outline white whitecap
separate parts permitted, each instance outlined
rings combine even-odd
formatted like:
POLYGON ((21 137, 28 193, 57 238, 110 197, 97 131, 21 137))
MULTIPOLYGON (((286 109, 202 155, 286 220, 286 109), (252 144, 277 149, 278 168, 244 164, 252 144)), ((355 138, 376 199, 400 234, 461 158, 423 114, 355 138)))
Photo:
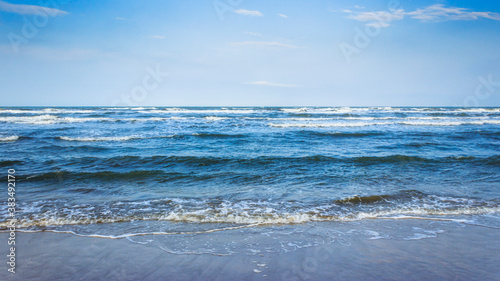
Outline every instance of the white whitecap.
POLYGON ((42 115, 30 116, 18 116, 0 117, 0 122, 4 122, 22 124, 46 125, 50 124, 63 123, 77 123, 88 122, 105 121, 109 121, 113 119, 107 118, 88 118, 66 117, 60 117, 55 115, 47 114, 42 115))
POLYGON ((67 141, 89 142, 96 142, 115 141, 126 141, 136 139, 140 139, 140 137, 134 136, 114 137, 75 137, 77 138, 72 137, 61 136, 59 139, 67 141))
POLYGON ((0 142, 10 142, 17 141, 19 138, 19 136, 17 136, 13 135, 13 136, 4 137, 0 137, 0 142))

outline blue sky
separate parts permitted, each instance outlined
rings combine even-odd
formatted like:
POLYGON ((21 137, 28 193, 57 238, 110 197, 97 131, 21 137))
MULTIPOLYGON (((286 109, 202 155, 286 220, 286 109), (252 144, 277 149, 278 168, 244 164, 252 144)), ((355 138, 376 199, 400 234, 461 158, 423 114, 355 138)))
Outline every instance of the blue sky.
POLYGON ((258 0, 108 1, 81 1, 59 0, 25 1, 7 0, 0 3, 0 105, 56 105, 217 106, 308 106, 427 106, 500 106, 500 4, 496 1, 312 1, 298 0, 262 1, 258 0))

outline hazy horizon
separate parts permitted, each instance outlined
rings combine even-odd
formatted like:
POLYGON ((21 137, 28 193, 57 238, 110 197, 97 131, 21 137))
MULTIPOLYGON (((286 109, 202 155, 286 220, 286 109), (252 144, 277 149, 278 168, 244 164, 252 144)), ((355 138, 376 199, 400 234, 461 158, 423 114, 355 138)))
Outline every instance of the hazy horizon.
POLYGON ((482 106, 441 106, 437 105, 429 106, 409 106, 387 105, 311 105, 210 105, 206 106, 200 105, 130 105, 132 106, 120 105, 113 106, 109 105, 9 105, 2 108, 56 108, 60 107, 62 108, 66 107, 68 108, 77 107, 100 108, 150 108, 224 108, 228 107, 233 108, 498 108, 499 106, 488 106, 490 105, 482 106))

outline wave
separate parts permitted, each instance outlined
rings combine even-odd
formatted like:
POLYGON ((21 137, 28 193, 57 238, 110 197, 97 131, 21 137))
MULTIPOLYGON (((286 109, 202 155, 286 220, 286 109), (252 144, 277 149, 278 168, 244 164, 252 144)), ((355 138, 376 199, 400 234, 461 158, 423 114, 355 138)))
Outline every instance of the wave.
POLYGON ((419 126, 450 126, 471 125, 500 125, 500 120, 485 120, 481 121, 459 121, 437 122, 428 122, 422 121, 404 122, 400 122, 398 123, 404 125, 419 126))
MULTIPOLYGON (((121 162, 124 166, 128 163, 135 163, 144 164, 149 163, 155 166, 159 164, 170 165, 182 164, 201 165, 210 165, 231 163, 252 164, 274 164, 282 162, 297 163, 330 162, 341 162, 356 163, 375 164, 407 162, 436 163, 471 162, 477 164, 481 163, 492 164, 498 164, 500 161, 500 155, 481 158, 482 157, 467 156, 445 157, 427 158, 409 155, 368 156, 358 157, 344 157, 344 158, 320 155, 313 156, 296 157, 274 156, 263 156, 251 158, 238 158, 222 157, 200 156, 151 156, 147 157, 133 156, 123 156, 108 158, 88 157, 71 159, 74 161, 80 161, 89 163, 98 162, 109 167, 121 162)), ((70 159, 67 163, 73 163, 70 159)))
MULTIPOLYGON (((108 167, 108 169, 95 172, 60 170, 58 171, 19 175, 33 182, 54 179, 77 180, 75 181, 88 180, 94 181, 141 180, 149 176, 151 181, 162 182, 183 179, 189 179, 191 183, 200 180, 205 180, 209 177, 222 177, 225 173, 206 175, 202 173, 198 174, 188 173, 174 173, 168 172, 171 167, 194 167, 198 169, 209 169, 217 167, 234 167, 247 168, 256 167, 260 169, 265 169, 273 167, 279 167, 283 168, 300 164, 305 165, 351 163, 358 166, 391 165, 411 164, 425 166, 431 164, 440 164, 451 165, 460 163, 478 166, 500 166, 500 155, 485 158, 473 157, 453 157, 427 158, 415 156, 400 155, 363 157, 351 157, 341 158, 318 155, 303 157, 278 157, 232 158, 201 156, 151 156, 147 157, 133 156, 123 156, 107 158, 91 157, 74 158, 66 159, 63 164, 67 166, 108 167)), ((235 175, 232 171, 227 175, 235 175)))
POLYGON ((277 123, 273 123, 267 124, 271 127, 280 128, 317 128, 338 127, 359 127, 377 125, 381 125, 386 124, 388 123, 374 123, 362 122, 358 122, 356 123, 280 123, 282 124, 277 123))
POLYGON ((70 137, 60 136, 62 137, 57 137, 61 140, 69 141, 84 142, 98 142, 123 141, 134 140, 138 139, 142 139, 142 137, 137 136, 133 136, 113 137, 79 137, 73 138, 75 137, 70 137))
POLYGON ((0 117, 0 122, 23 124, 45 125, 63 123, 75 123, 90 122, 94 122, 113 121, 109 118, 87 118, 65 117, 61 117, 54 115, 46 114, 44 115, 31 116, 25 117, 27 116, 19 117, 0 117))
POLYGON ((399 120, 392 122, 346 122, 324 123, 269 123, 268 126, 278 128, 319 128, 342 127, 356 127, 373 126, 396 125, 421 126, 450 126, 473 125, 500 125, 500 120, 492 120, 470 121, 446 121, 440 122, 418 121, 408 121, 399 120))
MULTIPOLYGON (((170 174, 160 170, 135 170, 137 171, 119 172, 109 171, 87 172, 81 172, 59 171, 36 174, 26 175, 23 177, 31 182, 37 181, 41 181, 53 179, 59 179, 57 180, 67 179, 84 180, 88 179, 116 181, 117 180, 134 180, 143 179, 148 177, 164 175, 168 175, 170 174)), ((170 173, 174 175, 178 175, 178 173, 170 173)), ((88 189, 89 192, 95 189, 88 189)))
POLYGON ((147 122, 163 122, 186 121, 201 122, 231 120, 240 122, 249 121, 269 121, 268 126, 280 128, 318 128, 341 127, 385 126, 393 125, 416 126, 448 126, 471 125, 499 125, 500 121, 496 115, 500 109, 496 108, 417 108, 365 107, 361 108, 351 107, 326 108, 322 107, 287 108, 151 108, 147 107, 129 108, 110 108, 105 107, 88 109, 78 108, 47 108, 43 109, 23 108, 6 108, 0 109, 0 122, 10 123, 43 125, 94 122, 122 122, 126 123, 147 122))
MULTIPOLYGON (((451 122, 459 122, 475 124, 481 122, 498 124, 500 120, 496 119, 488 119, 488 117, 468 117, 464 118, 448 117, 413 117, 375 116, 355 116, 349 115, 347 116, 341 115, 329 117, 310 117, 310 115, 306 115, 303 117, 268 117, 228 116, 179 116, 157 117, 122 118, 115 121, 130 122, 166 121, 173 120, 194 120, 201 121, 206 120, 210 121, 233 120, 267 121, 275 122, 298 121, 297 123, 293 123, 289 123, 308 126, 310 124, 314 127, 314 123, 299 123, 300 121, 307 122, 321 121, 326 123, 318 123, 326 127, 333 126, 348 126, 348 124, 356 124, 353 126, 373 125, 398 124, 402 122, 408 122, 408 123, 432 120, 451 122), (366 123, 360 122, 356 123, 352 122, 345 122, 338 124, 342 121, 375 121, 366 123), (395 120, 392 122, 376 122, 379 121, 386 121, 388 120, 395 120), (324 121, 332 121, 336 123, 327 123, 324 121)), ((430 124, 440 124, 437 122, 427 122, 430 124)), ((275 125, 282 125, 278 123, 275 125)))
POLYGON ((463 112, 472 112, 477 113, 494 112, 499 112, 500 114, 500 108, 457 108, 456 111, 463 112))
MULTIPOLYGON (((500 125, 500 120, 496 119, 470 121, 462 120, 451 120, 447 118, 441 122, 437 121, 436 122, 428 121, 424 118, 411 119, 411 121, 405 121, 405 119, 390 117, 346 117, 342 118, 259 118, 263 120, 273 121, 267 126, 278 128, 320 128, 343 127, 356 127, 373 126, 396 125, 421 126, 449 126, 472 125, 500 125), (275 123, 281 121, 298 121, 293 123, 275 123), (376 121, 395 120, 391 122, 378 122, 376 121), (340 122, 314 122, 317 121, 338 121, 340 122), (358 120, 367 122, 348 122, 358 120), (308 121, 308 123, 301 123, 308 121)), ((22 124, 44 125, 93 122, 128 122, 132 123, 139 122, 160 122, 182 120, 196 120, 196 117, 180 117, 176 116, 166 117, 130 118, 87 117, 62 117, 54 115, 49 115, 45 115, 13 117, 0 117, 0 122, 22 124)), ((218 121, 232 119, 228 117, 212 116, 202 117, 203 120, 214 121, 218 121)), ((440 119, 433 118, 435 121, 440 119)))
POLYGON ((368 117, 354 116, 350 115, 346 116, 342 115, 329 117, 310 117, 307 115, 305 115, 309 117, 251 117, 234 117, 236 118, 240 118, 248 120, 256 120, 279 121, 331 121, 354 120, 365 121, 382 120, 386 120, 399 119, 401 118, 388 116, 386 117, 368 117))
POLYGON ((217 121, 231 119, 227 117, 211 116, 206 116, 208 117, 204 117, 204 119, 212 121, 217 121))
POLYGON ((0 109, 0 114, 6 113, 9 114, 34 114, 43 113, 42 111, 36 110, 31 110, 13 109, 0 109))
MULTIPOLYGON (((231 201, 212 198, 203 199, 171 198, 143 201, 110 202, 98 205, 84 204, 72 204, 67 202, 53 201, 41 201, 30 203, 20 203, 17 226, 21 228, 52 227, 56 226, 130 222, 135 221, 163 221, 197 223, 219 223, 245 225, 280 224, 294 224, 312 222, 337 221, 356 221, 368 219, 383 219, 400 217, 412 217, 423 218, 430 216, 444 217, 449 216, 477 215, 499 213, 500 207, 498 201, 483 201, 475 199, 429 195, 416 191, 409 190, 393 194, 367 196, 363 197, 357 196, 320 203, 314 205, 291 201, 244 200, 236 201, 231 201)), ((4 216, 5 220, 0 222, 0 229, 7 229, 9 221, 4 216)))
POLYGON ((426 158, 417 156, 401 155, 390 155, 392 156, 372 157, 360 157, 352 158, 353 162, 370 164, 385 163, 407 163, 411 162, 418 163, 437 163, 448 164, 460 162, 467 162, 477 164, 496 165, 500 164, 500 157, 499 155, 487 157, 461 156, 451 156, 435 158, 426 158))
POLYGON ((13 142, 17 141, 20 137, 15 135, 11 136, 5 137, 0 137, 0 142, 13 142))
POLYGON ((4 161, 0 161, 0 167, 14 167, 14 166, 22 164, 24 162, 17 160, 2 160, 4 161))
POLYGON ((161 122, 170 121, 175 120, 173 121, 182 120, 192 120, 197 118, 195 117, 186 117, 172 116, 170 117, 159 117, 139 118, 127 118, 115 119, 115 121, 124 122, 132 122, 130 123, 140 122, 144 123, 145 122, 161 122))
POLYGON ((149 110, 146 108, 137 108, 136 110, 142 113, 168 114, 249 114, 262 112, 262 109, 258 108, 244 109, 240 109, 218 108, 200 108, 196 109, 188 108, 175 108, 153 109, 149 110))
POLYGON ((66 141, 83 142, 123 142, 133 140, 150 139, 173 138, 184 138, 188 137, 205 138, 243 138, 247 136, 243 134, 234 134, 212 133, 193 133, 191 134, 175 134, 169 135, 147 136, 138 136, 138 135, 114 137, 73 137, 63 136, 57 137, 57 139, 66 141))
POLYGON ((67 114, 91 114, 97 112, 97 110, 92 110, 74 109, 46 108, 44 109, 0 109, 0 114, 4 113, 13 114, 45 114, 49 113, 56 114, 54 113, 67 114))
POLYGON ((243 138, 248 136, 244 134, 232 134, 214 133, 193 133, 192 136, 202 138, 243 138))
POLYGON ((372 196, 355 196, 335 201, 337 202, 335 203, 344 204, 355 204, 353 203, 361 204, 366 203, 364 204, 369 204, 378 202, 383 201, 387 202, 392 197, 389 195, 374 195, 372 196))
POLYGON ((475 120, 480 119, 487 120, 488 117, 480 116, 457 117, 449 116, 436 116, 432 115, 434 116, 410 116, 399 119, 406 120, 446 120, 451 121, 456 120, 460 121, 467 120, 475 120))
POLYGON ((282 112, 296 115, 297 114, 346 114, 359 113, 363 114, 372 113, 383 113, 406 114, 414 114, 418 113, 423 114, 435 114, 444 116, 449 115, 469 116, 469 114, 495 114, 500 112, 500 108, 438 108, 434 107, 428 108, 418 108, 396 107, 336 107, 332 108, 320 107, 305 107, 301 108, 278 108, 282 112))
POLYGON ((71 109, 53 108, 46 108, 41 111, 43 112, 58 113, 67 114, 71 114, 75 113, 80 114, 91 114, 97 112, 96 110, 91 110, 75 109, 71 109))
POLYGON ((336 108, 308 107, 301 108, 279 108, 279 111, 289 114, 293 116, 308 116, 323 115, 344 116, 348 117, 348 116, 367 113, 371 110, 371 108, 345 107, 336 108))
MULTIPOLYGON (((440 220, 429 216, 438 216, 442 217, 449 216, 474 215, 480 215, 500 212, 500 207, 461 208, 446 210, 428 209, 416 207, 412 209, 405 208, 382 211, 363 212, 343 215, 322 215, 318 213, 310 212, 305 213, 263 214, 251 214, 247 212, 233 212, 225 210, 224 212, 207 212, 208 214, 199 211, 193 212, 171 212, 166 215, 131 216, 75 218, 61 218, 55 217, 51 218, 26 220, 19 218, 16 227, 21 228, 48 227, 75 225, 102 224, 120 223, 139 221, 164 221, 186 223, 211 223, 251 225, 301 224, 311 222, 345 222, 358 221, 370 219, 419 219, 440 220)), ((8 228, 9 222, 0 222, 0 229, 4 230, 8 228)))
POLYGON ((353 138, 368 137, 385 135, 387 133, 378 131, 366 132, 329 132, 307 131, 302 131, 298 133, 300 134, 304 134, 308 135, 325 137, 344 138, 353 138))
POLYGON ((449 209, 437 209, 416 207, 414 208, 404 208, 380 211, 363 212, 341 215, 323 215, 318 212, 311 211, 304 213, 296 213, 274 214, 270 213, 260 214, 250 214, 247 212, 227 215, 227 211, 222 214, 211 214, 207 216, 201 215, 197 212, 192 212, 170 213, 169 215, 155 218, 157 220, 163 220, 177 222, 206 223, 224 223, 247 224, 294 224, 312 222, 322 222, 329 221, 338 222, 357 221, 367 219, 374 219, 400 215, 413 216, 443 216, 474 215, 500 212, 500 207, 494 207, 465 208, 449 209))
MULTIPOLYGON (((216 113, 223 114, 247 114, 254 113, 254 112, 246 110, 247 111, 239 111, 219 110, 142 110, 137 112, 144 114, 158 114, 162 115, 163 114, 168 115, 181 113, 184 114, 218 114, 216 113)), ((204 119, 216 121, 220 120, 229 119, 228 117, 214 116, 203 116, 199 117, 204 119)), ((183 117, 175 117, 178 118, 178 119, 183 117)))

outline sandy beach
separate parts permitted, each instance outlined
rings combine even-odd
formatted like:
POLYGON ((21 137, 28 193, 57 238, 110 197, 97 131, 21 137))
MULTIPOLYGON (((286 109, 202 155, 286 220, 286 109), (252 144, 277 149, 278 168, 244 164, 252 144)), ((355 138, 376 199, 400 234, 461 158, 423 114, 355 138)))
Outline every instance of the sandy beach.
MULTIPOLYGON (((40 233, 17 233, 17 265, 15 274, 8 273, 5 265, 0 274, 0 280, 498 280, 500 276, 500 247, 499 230, 477 226, 453 226, 446 228, 441 225, 439 234, 425 239, 404 240, 398 239, 374 239, 359 235, 350 236, 346 235, 336 237, 329 243, 317 246, 299 248, 288 253, 268 253, 220 255, 214 254, 172 254, 154 246, 137 244, 125 239, 107 239, 87 237, 80 237, 70 234, 44 232, 40 233)), ((421 222, 417 220, 368 220, 361 222, 336 223, 307 226, 312 232, 316 228, 333 228, 344 233, 349 233, 348 229, 368 228, 378 230, 390 228, 396 225, 413 228, 420 227, 421 222)), ((249 238, 238 231, 224 231, 212 234, 210 237, 198 236, 199 242, 208 239, 232 240, 237 243, 249 238)), ((266 236, 253 235, 249 240, 257 245, 266 243, 266 236)), ((7 253, 6 243, 1 243, 1 253, 7 253)), ((7 240, 7 233, 1 233, 0 240, 7 240)), ((242 249, 247 245, 241 244, 242 249)))
POLYGON ((0 187, 0 281, 234 281, 245 280, 294 281, 304 280, 377 281, 500 281, 500 19, 500 1, 253 1, 231 0, 193 1, 68 1, 0 0, 0 187))

